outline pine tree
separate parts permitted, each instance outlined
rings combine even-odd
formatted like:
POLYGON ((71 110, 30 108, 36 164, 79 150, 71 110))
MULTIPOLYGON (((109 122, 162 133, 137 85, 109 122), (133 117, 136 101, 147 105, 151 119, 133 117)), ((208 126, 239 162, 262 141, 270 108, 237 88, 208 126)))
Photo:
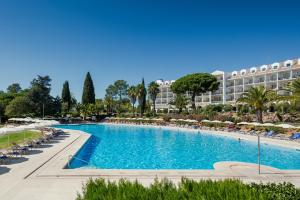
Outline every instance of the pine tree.
POLYGON ((93 81, 89 72, 88 72, 85 79, 83 89, 82 100, 82 104, 86 105, 87 104, 94 104, 95 102, 95 93, 93 81))
POLYGON ((62 95, 61 100, 62 98, 62 103, 66 105, 66 110, 69 111, 70 111, 71 107, 72 99, 69 87, 69 85, 68 81, 65 81, 63 85, 62 95))

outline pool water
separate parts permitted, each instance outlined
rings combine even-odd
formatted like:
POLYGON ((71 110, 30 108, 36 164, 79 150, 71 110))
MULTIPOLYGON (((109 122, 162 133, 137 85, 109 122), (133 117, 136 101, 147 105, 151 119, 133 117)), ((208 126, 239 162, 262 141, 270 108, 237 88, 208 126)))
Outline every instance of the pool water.
MULTIPOLYGON (((70 168, 78 168, 82 167, 108 169, 213 169, 214 163, 222 161, 237 161, 242 162, 257 163, 257 143, 243 140, 239 142, 237 139, 206 133, 202 131, 200 133, 196 132, 163 128, 130 126, 122 125, 96 124, 92 125, 60 125, 55 127, 84 131, 92 135, 90 138, 74 156, 88 162, 84 162, 77 159, 73 159, 70 164, 70 168)), ((294 149, 284 148, 265 144, 261 144, 261 164, 283 169, 300 169, 300 152, 294 149)))

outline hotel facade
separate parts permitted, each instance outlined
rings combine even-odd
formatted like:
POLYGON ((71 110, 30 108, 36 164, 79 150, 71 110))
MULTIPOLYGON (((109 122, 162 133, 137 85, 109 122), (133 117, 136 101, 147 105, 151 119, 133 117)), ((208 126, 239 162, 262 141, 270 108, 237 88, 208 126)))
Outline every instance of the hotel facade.
MULTIPOLYGON (((201 107, 205 106, 209 104, 230 104, 234 105, 243 92, 246 92, 250 87, 262 85, 269 89, 277 90, 279 94, 284 95, 288 95, 288 92, 281 90, 290 82, 300 77, 300 57, 299 59, 287 60, 283 62, 278 62, 271 64, 258 66, 258 67, 247 68, 239 70, 240 71, 226 72, 217 70, 210 74, 215 76, 220 83, 219 88, 217 91, 205 93, 205 94, 196 97, 195 102, 197 107, 201 106, 201 107)), ((155 82, 159 85, 160 91, 157 97, 156 102, 156 110, 166 110, 170 111, 176 109, 170 103, 174 100, 176 95, 172 92, 170 87, 176 80, 166 81, 160 79, 155 82)))

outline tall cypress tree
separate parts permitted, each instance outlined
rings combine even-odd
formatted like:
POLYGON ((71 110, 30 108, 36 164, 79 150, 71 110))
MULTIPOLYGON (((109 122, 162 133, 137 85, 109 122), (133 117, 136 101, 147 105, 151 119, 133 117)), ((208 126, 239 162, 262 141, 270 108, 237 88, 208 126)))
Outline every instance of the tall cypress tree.
POLYGON ((95 93, 93 81, 89 72, 88 72, 85 79, 83 89, 82 100, 82 104, 95 104, 95 93))
POLYGON ((70 111, 71 107, 71 103, 72 99, 69 87, 69 85, 68 81, 65 81, 63 85, 61 100, 62 100, 62 103, 67 105, 67 111, 70 111))
POLYGON ((142 79, 142 83, 137 86, 138 94, 138 100, 140 108, 140 113, 142 116, 145 110, 146 104, 146 98, 147 92, 145 87, 144 78, 142 79))
POLYGON ((144 91, 143 98, 142 109, 142 113, 144 113, 146 106, 146 101, 147 91, 145 86, 144 77, 142 80, 142 86, 144 91))

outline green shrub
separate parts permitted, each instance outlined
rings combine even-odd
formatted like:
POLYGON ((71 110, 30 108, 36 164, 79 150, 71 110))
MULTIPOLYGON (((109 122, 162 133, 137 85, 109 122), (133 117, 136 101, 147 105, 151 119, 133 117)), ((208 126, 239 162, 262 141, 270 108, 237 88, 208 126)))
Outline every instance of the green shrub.
POLYGON ((260 193, 264 193, 265 194, 267 199, 282 200, 300 200, 300 189, 296 189, 293 184, 289 183, 284 183, 276 184, 272 183, 266 184, 260 184, 252 183, 250 186, 258 192, 260 193))
POLYGON ((206 180, 196 181, 183 178, 181 182, 178 186, 167 180, 166 179, 161 181, 156 180, 153 184, 148 187, 145 187, 137 182, 130 182, 122 179, 118 182, 107 182, 103 179, 89 180, 87 184, 83 188, 82 195, 78 194, 77 200, 96 200, 100 199, 107 200, 145 199, 149 200, 156 199, 164 200, 165 199, 171 200, 182 199, 192 199, 215 200, 221 200, 225 199, 230 200, 245 200, 243 199, 252 200, 300 200, 300 190, 295 188, 292 184, 288 183, 278 184, 245 184, 240 181, 227 179, 228 180, 218 181, 206 180))
POLYGON ((163 120, 166 122, 171 122, 169 121, 173 118, 167 115, 165 116, 163 116, 163 120))

